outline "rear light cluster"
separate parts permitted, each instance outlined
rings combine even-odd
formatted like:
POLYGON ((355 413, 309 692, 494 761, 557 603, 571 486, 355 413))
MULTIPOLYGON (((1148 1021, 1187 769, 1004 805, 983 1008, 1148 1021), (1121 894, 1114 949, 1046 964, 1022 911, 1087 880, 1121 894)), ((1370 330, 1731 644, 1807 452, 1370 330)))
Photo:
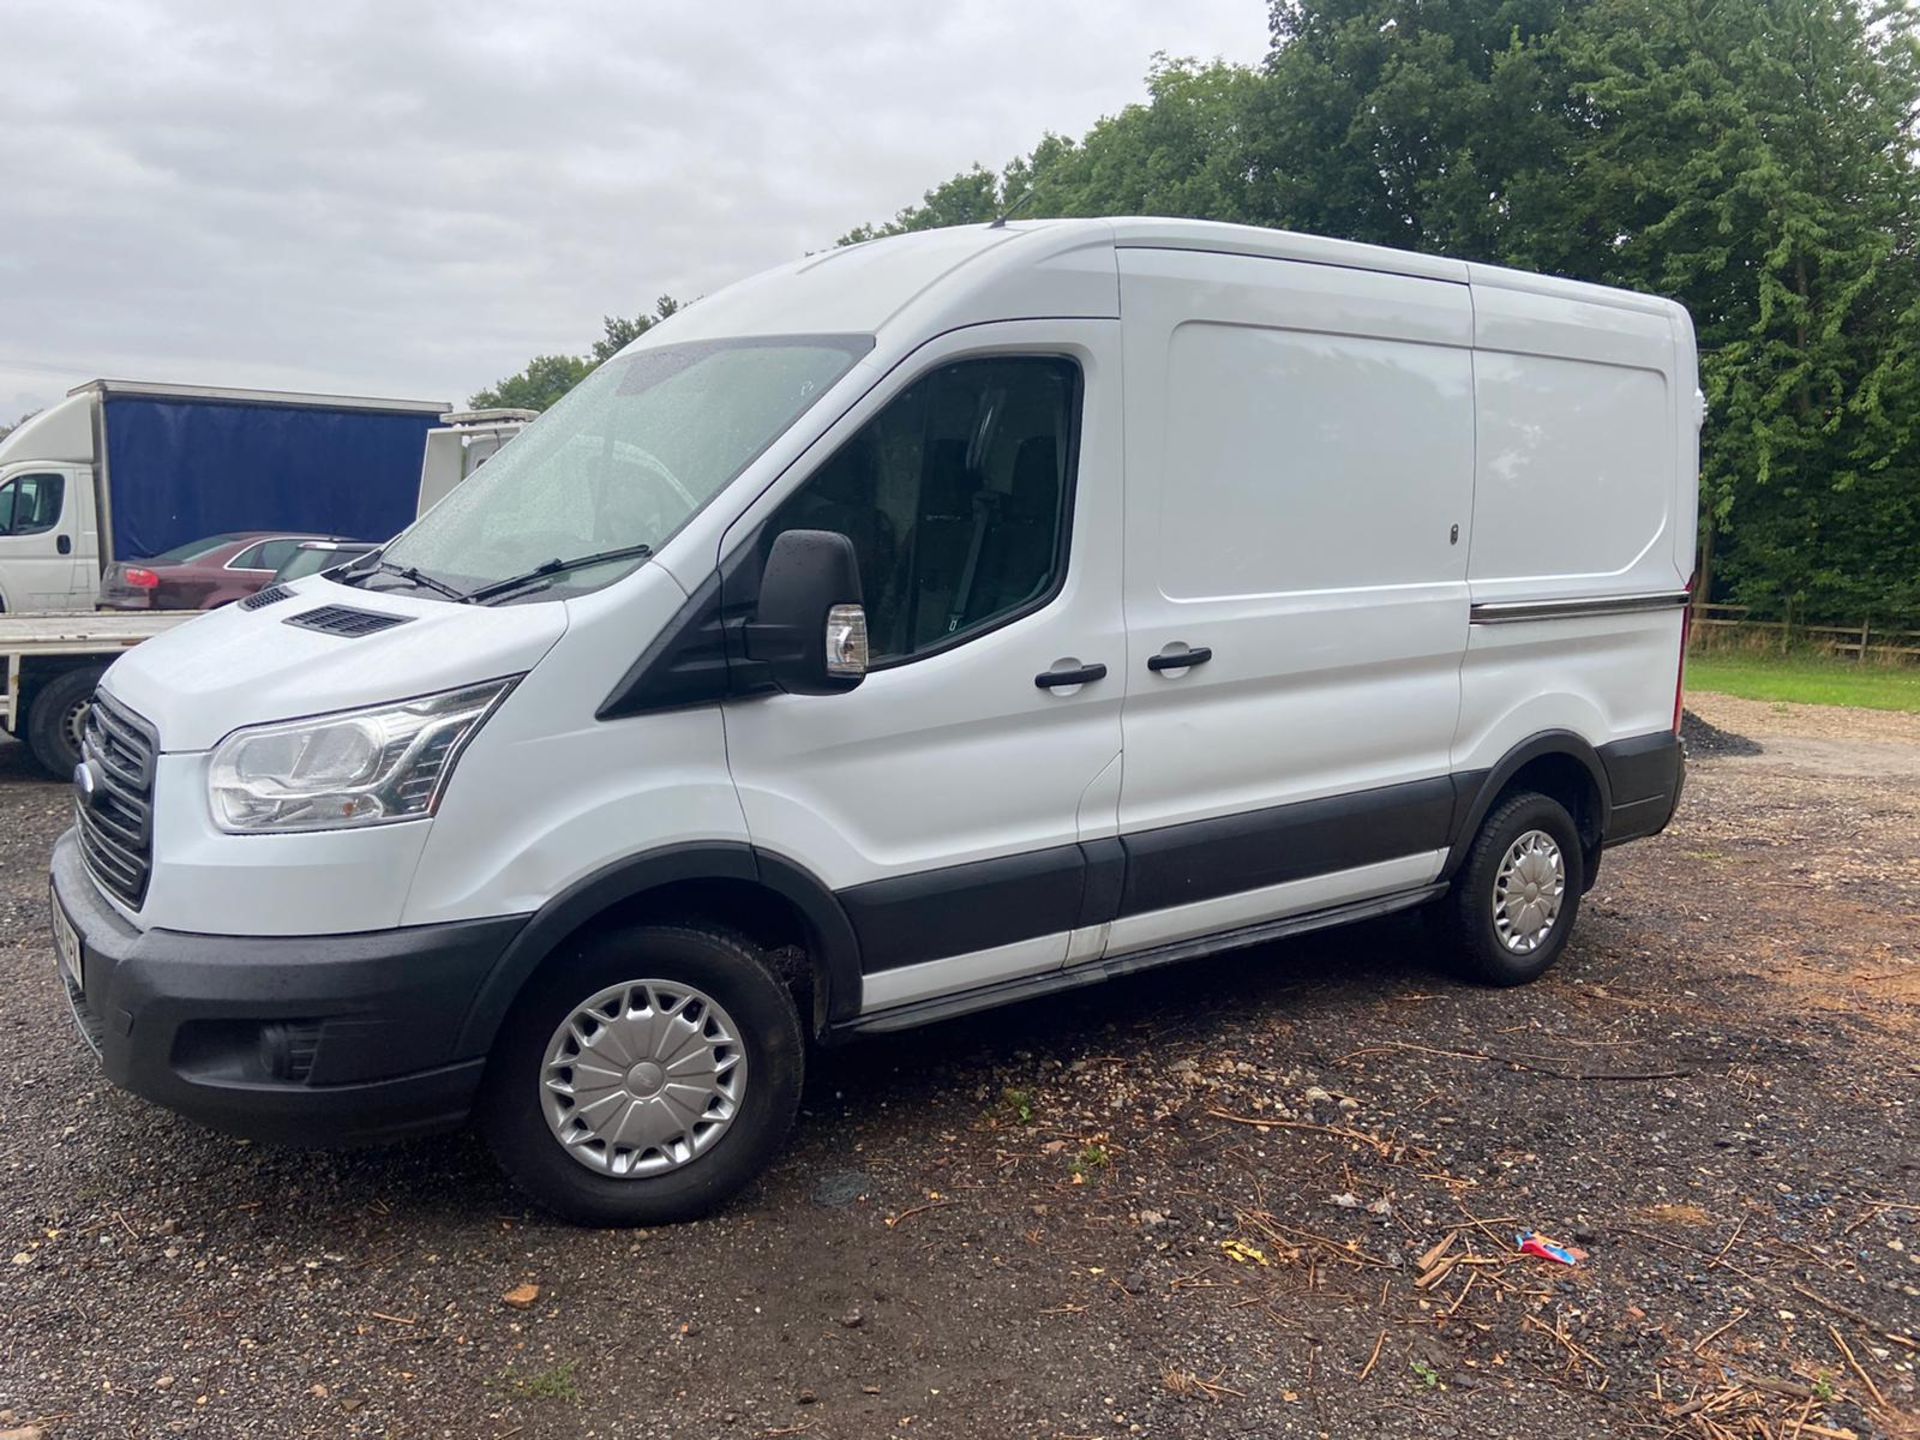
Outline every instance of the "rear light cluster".
POLYGON ((124 568, 122 576, 123 583, 134 588, 144 590, 157 588, 160 583, 160 577, 150 569, 134 566, 124 568))

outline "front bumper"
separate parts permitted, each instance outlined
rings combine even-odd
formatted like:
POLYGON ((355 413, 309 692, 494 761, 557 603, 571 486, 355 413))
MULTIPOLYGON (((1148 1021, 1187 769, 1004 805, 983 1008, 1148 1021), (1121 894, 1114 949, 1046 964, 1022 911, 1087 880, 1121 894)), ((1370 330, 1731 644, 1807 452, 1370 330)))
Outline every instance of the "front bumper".
POLYGON ((61 975, 80 1028, 113 1083, 214 1128, 257 1139, 313 1145, 378 1140, 458 1125, 468 1115, 486 1057, 458 1053, 458 1035, 473 998, 526 917, 508 917, 340 935, 241 937, 134 928, 98 893, 70 830, 56 842, 51 865, 53 898, 79 938, 84 991, 61 975))

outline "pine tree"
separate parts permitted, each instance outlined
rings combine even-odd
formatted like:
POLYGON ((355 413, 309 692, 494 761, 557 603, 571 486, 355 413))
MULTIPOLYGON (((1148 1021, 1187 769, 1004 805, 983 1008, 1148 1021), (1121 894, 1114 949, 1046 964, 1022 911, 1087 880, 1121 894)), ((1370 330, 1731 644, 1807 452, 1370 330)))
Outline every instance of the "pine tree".
POLYGON ((1873 12, 1840 0, 1603 0, 1567 49, 1587 76, 1579 88, 1593 106, 1593 125, 1578 153, 1586 206, 1619 226, 1613 253, 1597 278, 1671 294, 1689 305, 1699 333, 1711 419, 1703 475, 1707 527, 1717 532, 1726 591, 1768 610, 1842 618, 1916 608, 1914 396, 1898 399, 1913 364, 1915 317, 1913 118, 1917 89, 1911 15, 1903 10, 1873 12))

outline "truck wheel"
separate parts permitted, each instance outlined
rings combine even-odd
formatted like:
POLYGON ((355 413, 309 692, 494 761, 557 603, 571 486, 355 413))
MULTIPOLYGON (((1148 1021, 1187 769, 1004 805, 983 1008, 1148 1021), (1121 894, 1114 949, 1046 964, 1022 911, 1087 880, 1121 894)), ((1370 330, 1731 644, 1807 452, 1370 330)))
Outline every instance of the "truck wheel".
POLYGON ((1584 858, 1575 824, 1564 807, 1547 795, 1524 790, 1505 799, 1487 816, 1445 902, 1454 965, 1465 978, 1489 985, 1510 986, 1531 982, 1551 967, 1563 952, 1575 922, 1584 885, 1584 858))
POLYGON ((777 1153, 797 1112, 804 1069, 804 1039, 793 997, 756 948, 728 933, 688 926, 648 924, 595 935, 549 974, 537 976, 503 1025, 483 1080, 476 1118, 499 1164, 533 1200, 565 1219, 596 1226, 654 1225, 696 1218, 718 1208, 757 1175, 777 1153))
POLYGON ((81 761, 81 738, 91 701, 103 671, 99 668, 87 667, 64 672, 39 689, 28 716, 27 739, 31 752, 42 767, 57 779, 69 779, 81 761))

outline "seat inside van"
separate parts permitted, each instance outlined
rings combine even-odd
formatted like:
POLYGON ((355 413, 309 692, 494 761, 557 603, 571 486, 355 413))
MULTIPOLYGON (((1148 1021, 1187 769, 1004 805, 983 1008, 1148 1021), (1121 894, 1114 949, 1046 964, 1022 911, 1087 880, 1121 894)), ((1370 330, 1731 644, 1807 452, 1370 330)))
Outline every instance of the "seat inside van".
POLYGON ((872 657, 878 661, 923 652, 955 635, 1018 609, 1046 592, 1054 578, 1062 526, 1071 369, 1059 359, 1021 358, 947 367, 911 388, 846 443, 790 501, 772 529, 819 528, 848 534, 859 558, 872 657))

